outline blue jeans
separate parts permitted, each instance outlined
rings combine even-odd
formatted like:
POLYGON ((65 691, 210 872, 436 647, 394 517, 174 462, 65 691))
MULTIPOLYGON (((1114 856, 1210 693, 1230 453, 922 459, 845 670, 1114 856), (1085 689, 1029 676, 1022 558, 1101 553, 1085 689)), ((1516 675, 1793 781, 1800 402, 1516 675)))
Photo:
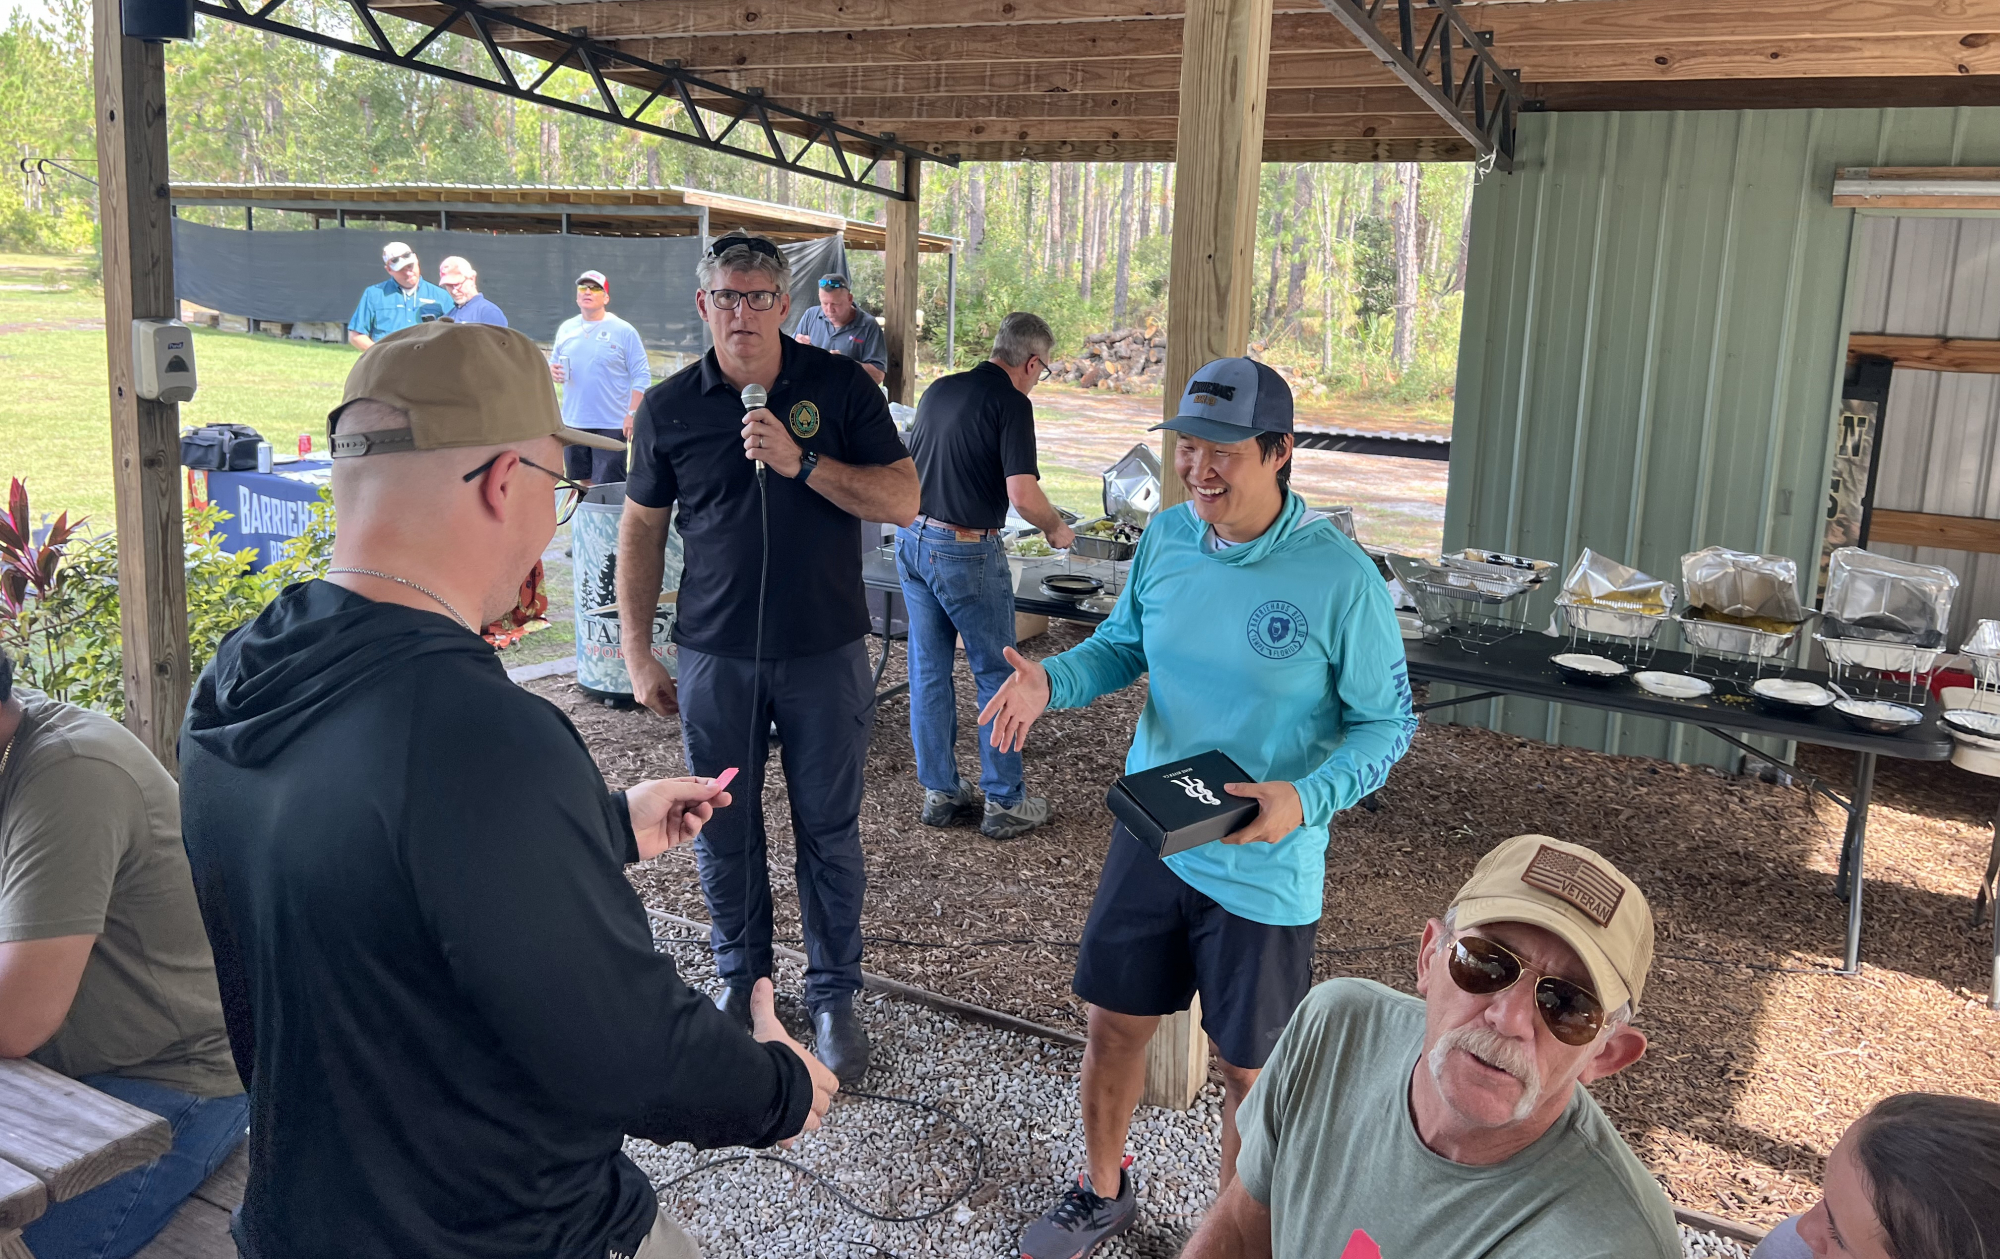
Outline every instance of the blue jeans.
MULTIPOLYGON (((958 719, 953 673, 955 636, 963 640, 981 709, 1013 672, 1001 653, 1016 642, 1013 580, 1001 540, 995 535, 974 543, 957 541, 954 531, 924 524, 897 531, 898 571, 907 606, 911 728, 919 781, 928 790, 955 793, 961 789, 955 753, 958 719)), ((1006 808, 1018 805, 1024 797, 1022 758, 1019 752, 1000 752, 991 746, 991 723, 984 723, 977 740, 981 769, 980 787, 989 801, 1006 808)))
POLYGON ((46 1213, 23 1230, 22 1239, 38 1259, 124 1259, 141 1249, 157 1235, 192 1192, 232 1154, 244 1137, 249 1107, 246 1093, 205 1100, 162 1085, 110 1075, 81 1076, 81 1083, 168 1119, 174 1144, 164 1156, 66 1202, 52 1204, 46 1213))

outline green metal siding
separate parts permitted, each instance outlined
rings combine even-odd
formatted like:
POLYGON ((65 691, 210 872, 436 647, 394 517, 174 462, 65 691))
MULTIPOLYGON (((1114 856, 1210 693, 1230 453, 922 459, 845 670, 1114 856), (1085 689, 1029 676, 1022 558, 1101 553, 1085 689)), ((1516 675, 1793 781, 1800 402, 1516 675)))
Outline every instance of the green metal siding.
MULTIPOLYGON (((1476 545, 1570 563, 1585 545, 1679 584, 1678 557, 1708 544, 1794 556, 1802 574, 1815 571, 1835 405, 1844 362, 1844 304, 1855 253, 1854 211, 1830 205, 1836 168, 1874 165, 2000 165, 2000 108, 1523 115, 1516 173, 1490 176, 1476 190, 1444 536, 1447 547, 1476 545)), ((1545 740, 1626 753, 1728 764, 1734 753, 1691 728, 1532 701, 1508 700, 1453 709, 1454 717, 1545 740)), ((1533 617, 1545 622, 1553 593, 1538 596, 1533 617)))

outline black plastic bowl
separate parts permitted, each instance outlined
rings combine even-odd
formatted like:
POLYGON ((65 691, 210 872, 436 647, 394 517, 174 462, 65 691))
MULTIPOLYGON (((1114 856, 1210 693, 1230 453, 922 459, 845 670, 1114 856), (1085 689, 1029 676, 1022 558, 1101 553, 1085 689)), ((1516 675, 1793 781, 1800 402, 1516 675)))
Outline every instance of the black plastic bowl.
POLYGON ((1041 584, 1045 592, 1059 598, 1075 600, 1102 592, 1103 582, 1093 577, 1076 574, 1053 574, 1043 579, 1041 584))

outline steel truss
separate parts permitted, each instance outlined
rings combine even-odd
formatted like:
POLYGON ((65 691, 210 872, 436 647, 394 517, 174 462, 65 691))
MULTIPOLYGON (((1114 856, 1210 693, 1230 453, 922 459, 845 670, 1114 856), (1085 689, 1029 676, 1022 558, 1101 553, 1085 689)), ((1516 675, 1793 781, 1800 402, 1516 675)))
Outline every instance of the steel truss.
POLYGON ((1515 117, 1523 105, 1523 92, 1517 76, 1497 62, 1491 50, 1492 33, 1476 31, 1459 12, 1456 0, 1322 0, 1323 6, 1409 86, 1478 153, 1480 162, 1506 172, 1513 168, 1515 117), (1385 10, 1393 10, 1394 33, 1384 30, 1385 10), (1427 27, 1420 40, 1416 31, 1427 22, 1427 27))
MULTIPOLYGON (((207 16, 665 138, 892 199, 912 200, 903 180, 901 156, 956 166, 958 160, 897 142, 893 133, 871 133, 840 123, 829 113, 812 114, 771 101, 758 89, 738 90, 687 73, 677 62, 653 63, 589 37, 581 26, 565 32, 526 21, 474 0, 437 0, 445 13, 405 50, 398 50, 365 0, 345 0, 370 42, 364 43, 327 34, 274 17, 288 0, 194 0, 195 10, 207 16), (420 59, 447 32, 476 38, 492 65, 493 78, 420 59), (504 54, 496 31, 517 32, 544 47, 533 55, 547 66, 525 86, 504 54), (585 72, 594 84, 597 103, 574 101, 542 90, 555 71, 567 65, 585 72), (639 77, 651 86, 637 109, 623 107, 613 89, 613 78, 639 77), (648 112, 670 101, 681 105, 680 126, 646 120, 648 112), (824 170, 804 163, 815 151, 830 155, 837 170, 824 170), (893 174, 889 187, 870 182, 879 167, 886 163, 893 174), (727 120, 718 127, 702 116, 704 111, 727 120), (732 140, 739 130, 752 141, 732 140)), ((627 83, 635 95, 646 88, 627 83)))

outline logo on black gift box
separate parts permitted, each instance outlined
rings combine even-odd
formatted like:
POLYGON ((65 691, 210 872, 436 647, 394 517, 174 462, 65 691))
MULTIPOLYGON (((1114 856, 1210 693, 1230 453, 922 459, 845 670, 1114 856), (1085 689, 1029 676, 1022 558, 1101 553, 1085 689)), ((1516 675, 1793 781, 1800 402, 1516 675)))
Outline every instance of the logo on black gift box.
POLYGON ((1277 600, 1262 604, 1253 611, 1249 619, 1247 633, 1250 644, 1259 654, 1271 659, 1286 659, 1302 649, 1308 636, 1308 624, 1303 610, 1286 601, 1277 600))
POLYGON ((1202 779, 1194 777, 1189 773, 1178 777, 1170 777, 1169 781, 1179 786, 1188 797, 1210 806, 1219 806, 1221 802, 1206 786, 1202 779))

